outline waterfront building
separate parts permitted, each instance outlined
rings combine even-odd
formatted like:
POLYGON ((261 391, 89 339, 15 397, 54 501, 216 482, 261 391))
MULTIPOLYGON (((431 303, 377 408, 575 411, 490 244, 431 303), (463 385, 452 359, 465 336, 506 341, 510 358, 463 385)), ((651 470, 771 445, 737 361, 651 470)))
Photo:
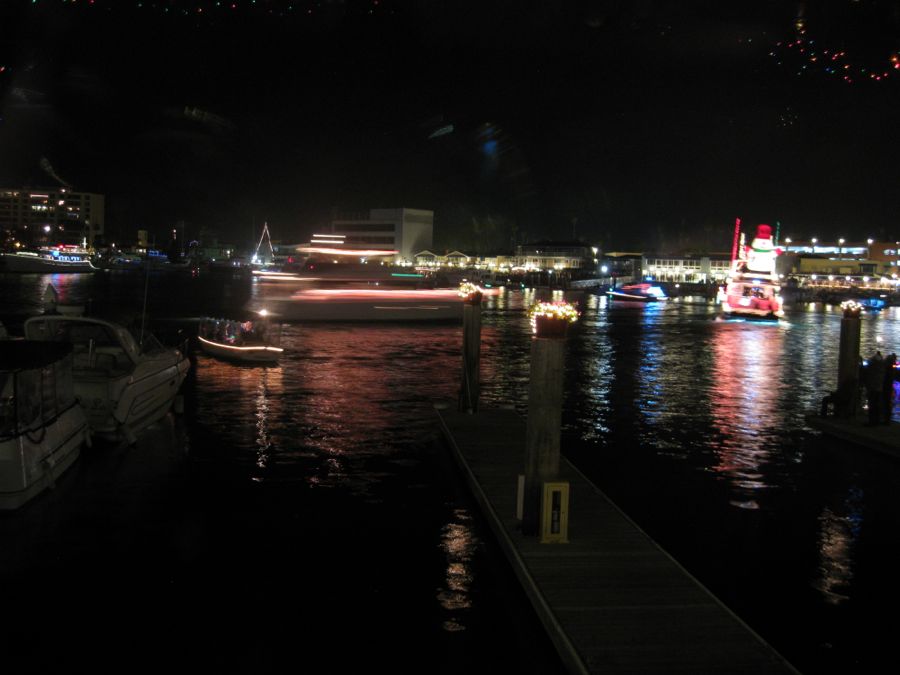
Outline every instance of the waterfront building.
POLYGON ((664 255, 653 253, 646 253, 641 255, 641 268, 643 277, 659 281, 674 282, 699 283, 724 282, 728 276, 731 266, 731 255, 727 253, 688 253, 677 255, 664 255))
POLYGON ((562 241, 542 240, 517 246, 516 254, 518 265, 528 271, 533 270, 562 270, 595 271, 597 266, 597 248, 580 241, 562 241))
POLYGON ((850 242, 840 239, 836 242, 802 241, 792 241, 787 239, 783 246, 785 265, 785 274, 802 277, 819 276, 884 276, 891 277, 897 274, 900 263, 900 243, 889 241, 877 241, 870 239, 864 242, 850 242))
POLYGON ((417 253, 429 249, 433 246, 433 232, 434 212, 429 210, 405 208, 392 208, 390 209, 371 209, 366 216, 333 219, 330 224, 330 233, 341 237, 345 248, 394 251, 394 263, 413 265, 417 253))
POLYGON ((78 192, 65 187, 40 189, 22 188, 0 188, 0 228, 6 245, 11 246, 17 242, 21 245, 32 246, 43 244, 83 244, 91 248, 101 243, 104 234, 105 216, 105 196, 101 194, 78 192))

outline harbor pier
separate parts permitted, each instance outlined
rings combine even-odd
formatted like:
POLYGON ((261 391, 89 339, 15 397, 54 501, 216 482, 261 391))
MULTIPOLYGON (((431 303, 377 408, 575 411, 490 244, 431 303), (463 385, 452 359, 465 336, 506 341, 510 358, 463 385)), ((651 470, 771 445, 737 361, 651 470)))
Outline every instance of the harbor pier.
POLYGON ((436 403, 435 408, 442 435, 484 515, 569 673, 646 673, 699 672, 740 674, 797 673, 793 666, 677 563, 563 457, 560 462, 558 479, 570 483, 568 543, 541 544, 539 538, 524 535, 517 514, 517 475, 522 472, 527 424, 513 409, 484 409, 473 415, 458 412, 451 403, 436 403))

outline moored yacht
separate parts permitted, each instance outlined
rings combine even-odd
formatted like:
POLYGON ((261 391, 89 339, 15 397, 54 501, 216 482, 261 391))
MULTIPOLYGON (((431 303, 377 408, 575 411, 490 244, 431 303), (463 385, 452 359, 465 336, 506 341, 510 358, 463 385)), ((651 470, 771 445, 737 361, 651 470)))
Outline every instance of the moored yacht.
POLYGON ((124 327, 111 321, 90 317, 62 315, 43 315, 25 320, 24 331, 26 339, 70 343, 73 349, 73 374, 75 394, 84 409, 93 433, 108 440, 125 440, 132 444, 140 431, 165 416, 172 406, 190 366, 188 358, 181 350, 163 347, 152 335, 146 334, 139 341, 124 327))
POLYGON ((16 339, 2 339, 0 343, 0 510, 16 509, 47 488, 79 457, 83 444, 89 441, 88 422, 74 394, 72 347, 66 344, 39 342, 16 339))

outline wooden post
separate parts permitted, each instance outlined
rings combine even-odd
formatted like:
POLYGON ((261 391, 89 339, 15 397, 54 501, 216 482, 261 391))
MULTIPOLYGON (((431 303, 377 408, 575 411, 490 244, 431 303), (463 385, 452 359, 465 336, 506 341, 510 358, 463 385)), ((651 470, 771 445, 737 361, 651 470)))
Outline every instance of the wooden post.
POLYGON ((559 470, 565 346, 567 321, 563 319, 551 319, 543 321, 538 318, 536 336, 532 339, 529 395, 526 428, 525 472, 522 528, 523 535, 538 535, 541 518, 541 505, 544 482, 557 480, 559 470))
POLYGON ((481 307, 482 293, 476 292, 465 296, 463 307, 463 340, 462 363, 462 379, 458 404, 458 411, 472 414, 477 411, 480 388, 480 354, 481 332, 481 307))
POLYGON ((861 322, 859 310, 845 309, 841 324, 838 369, 838 391, 847 394, 835 402, 835 416, 846 418, 854 418, 859 408, 859 368, 860 346, 861 322))

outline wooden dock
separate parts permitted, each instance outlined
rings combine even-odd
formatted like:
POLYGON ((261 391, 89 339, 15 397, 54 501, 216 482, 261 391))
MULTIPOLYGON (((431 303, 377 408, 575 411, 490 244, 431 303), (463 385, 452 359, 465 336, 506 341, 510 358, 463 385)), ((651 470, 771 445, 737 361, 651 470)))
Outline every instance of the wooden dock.
POLYGON ((667 554, 563 457, 559 479, 570 484, 567 544, 540 544, 538 538, 522 536, 516 516, 517 475, 523 473, 526 421, 512 410, 482 410, 473 415, 457 412, 454 404, 434 405, 445 438, 483 512, 569 673, 727 673, 732 674, 797 673, 790 664, 667 554))
POLYGON ((805 420, 809 426, 831 437, 887 455, 900 458, 900 426, 895 422, 883 425, 868 426, 866 419, 860 416, 853 418, 824 417, 817 415, 808 415, 805 420))

